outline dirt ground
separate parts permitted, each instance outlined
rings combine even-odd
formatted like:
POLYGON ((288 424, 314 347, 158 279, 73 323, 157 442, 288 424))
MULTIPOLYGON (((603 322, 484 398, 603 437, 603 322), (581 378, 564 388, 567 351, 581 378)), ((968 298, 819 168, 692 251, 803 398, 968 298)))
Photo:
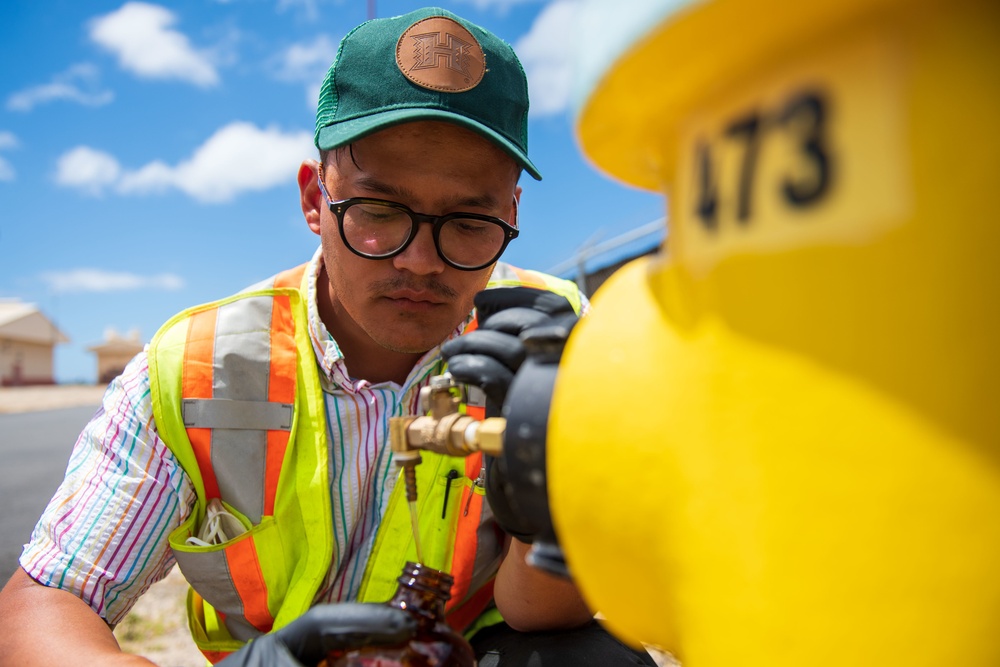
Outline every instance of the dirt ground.
POLYGON ((208 663, 195 646, 187 628, 185 602, 188 585, 176 566, 165 579, 152 586, 137 602, 131 611, 115 630, 115 636, 124 651, 144 656, 160 667, 204 667, 208 663))
MULTIPOLYGON (((146 657, 160 667, 204 667, 208 663, 195 646, 187 629, 185 606, 187 583, 176 566, 165 579, 152 586, 137 602, 131 611, 115 630, 115 635, 124 651, 146 657)), ((89 385, 58 385, 45 387, 0 388, 0 413, 12 413, 73 407, 98 406, 105 388, 89 385)), ((668 654, 650 650, 651 654, 661 667, 680 667, 668 654)))
POLYGON ((0 413, 17 413, 75 407, 91 406, 98 407, 106 387, 91 385, 55 385, 49 386, 15 387, 0 387, 0 413))

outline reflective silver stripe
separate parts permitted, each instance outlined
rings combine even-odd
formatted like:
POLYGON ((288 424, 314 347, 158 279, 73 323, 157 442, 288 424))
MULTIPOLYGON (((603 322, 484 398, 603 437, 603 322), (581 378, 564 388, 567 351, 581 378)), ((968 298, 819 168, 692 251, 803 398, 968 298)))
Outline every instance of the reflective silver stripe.
POLYGON ((244 401, 216 398, 214 399, 183 399, 182 404, 182 412, 185 428, 239 429, 254 430, 282 430, 287 431, 291 429, 293 405, 273 402, 244 401))
POLYGON ((225 614, 225 624, 230 634, 239 641, 247 641, 263 634, 245 620, 242 602, 232 580, 224 551, 189 552, 175 549, 173 553, 183 573, 197 593, 218 612, 225 614))
MULTIPOLYGON (((219 307, 215 338, 213 397, 219 399, 241 402, 255 402, 261 405, 267 404, 270 355, 270 334, 273 298, 269 295, 241 298, 219 307)), ((212 435, 211 459, 222 498, 242 513, 255 525, 263 517, 267 452, 267 432, 263 430, 213 429, 212 435)))
POLYGON ((219 307, 216 328, 213 397, 237 400, 268 401, 268 374, 270 358, 270 331, 273 300, 271 296, 254 296, 235 300, 219 307))
POLYGON ((264 634, 252 626, 242 615, 227 615, 224 620, 227 629, 232 637, 240 641, 249 641, 264 634))
POLYGON ((265 279, 243 289, 238 293, 246 293, 273 289, 277 276, 272 276, 272 277, 265 279))

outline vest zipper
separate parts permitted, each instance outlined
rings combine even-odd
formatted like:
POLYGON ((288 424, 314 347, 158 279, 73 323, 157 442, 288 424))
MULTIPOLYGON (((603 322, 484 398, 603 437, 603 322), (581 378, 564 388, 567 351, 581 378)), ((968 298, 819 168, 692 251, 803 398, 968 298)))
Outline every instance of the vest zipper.
POLYGON ((470 489, 470 494, 468 498, 463 512, 463 516, 468 516, 471 501, 475 493, 475 487, 483 488, 485 485, 486 468, 484 463, 477 478, 473 481, 473 489, 470 489))

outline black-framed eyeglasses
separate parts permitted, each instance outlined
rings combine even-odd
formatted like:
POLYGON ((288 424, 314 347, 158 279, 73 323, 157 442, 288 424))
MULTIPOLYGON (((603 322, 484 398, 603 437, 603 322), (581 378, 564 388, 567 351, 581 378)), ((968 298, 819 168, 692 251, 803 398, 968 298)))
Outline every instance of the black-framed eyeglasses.
POLYGON ((388 259, 400 254, 406 249, 416 236, 421 223, 433 224, 433 238, 438 255, 448 265, 456 269, 470 271, 482 269, 497 261, 509 243, 519 235, 517 227, 497 217, 473 213, 457 212, 439 216, 418 213, 403 204, 381 199, 360 197, 333 201, 323 182, 322 171, 318 169, 318 183, 331 212, 338 220, 340 235, 347 248, 357 255, 370 259, 388 259))

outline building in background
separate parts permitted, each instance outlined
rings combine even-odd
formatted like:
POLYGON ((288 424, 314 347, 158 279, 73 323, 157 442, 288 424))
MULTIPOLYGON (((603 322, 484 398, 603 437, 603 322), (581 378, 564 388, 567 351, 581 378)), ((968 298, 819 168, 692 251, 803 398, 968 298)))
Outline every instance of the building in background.
POLYGON ((142 351, 144 345, 137 330, 131 330, 124 337, 112 328, 105 331, 105 339, 103 343, 90 346, 87 349, 95 354, 97 359, 97 372, 98 384, 107 384, 122 372, 127 364, 138 352, 142 351))
POLYGON ((56 345, 71 341, 35 305, 15 299, 0 299, 0 386, 16 386, 54 384, 54 350, 56 345))

